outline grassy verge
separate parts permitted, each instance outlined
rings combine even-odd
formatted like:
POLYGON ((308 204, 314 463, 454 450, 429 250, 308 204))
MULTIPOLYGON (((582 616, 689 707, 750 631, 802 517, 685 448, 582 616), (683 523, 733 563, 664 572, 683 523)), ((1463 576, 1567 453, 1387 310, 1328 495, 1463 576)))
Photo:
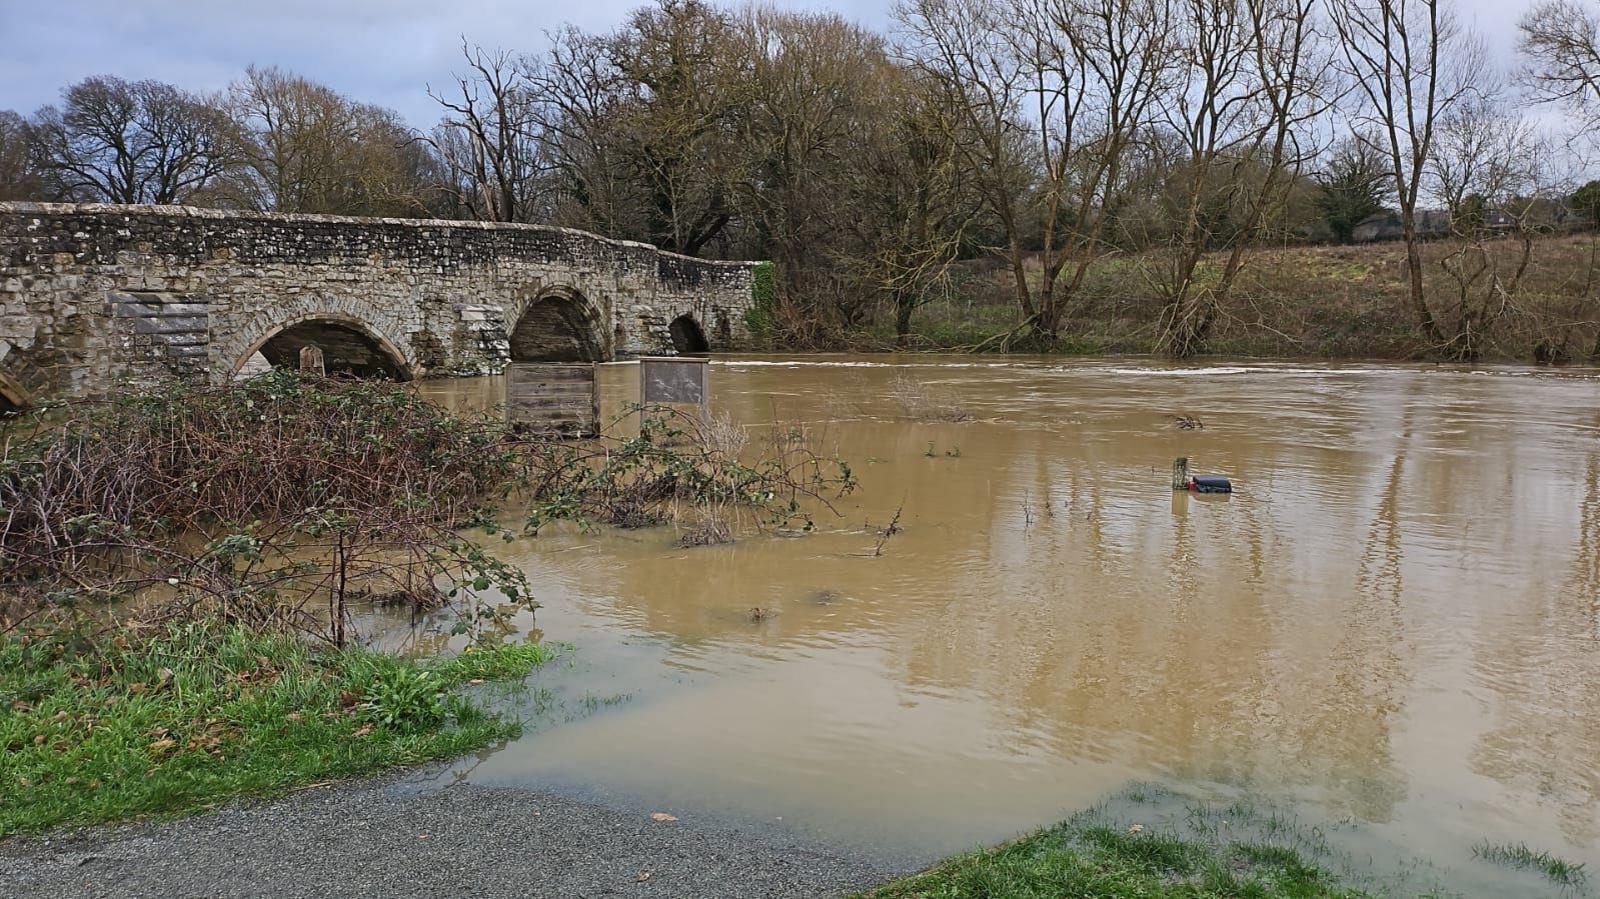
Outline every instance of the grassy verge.
POLYGON ((874 899, 985 897, 1368 897, 1368 884, 1354 884, 1344 869, 1345 861, 1316 830, 1243 802, 1221 808, 1201 803, 1179 803, 1176 811, 1160 811, 1161 805, 1173 806, 1174 795, 1149 785, 1135 787, 1104 804, 1013 842, 949 859, 931 870, 896 881, 863 895, 874 899))
POLYGON ((522 676, 549 659, 552 651, 537 645, 496 645, 449 659, 416 662, 360 649, 324 650, 292 637, 206 623, 190 623, 78 642, 68 637, 11 637, 0 648, 0 836, 71 824, 87 824, 190 811, 239 795, 267 795, 325 779, 351 776, 458 754, 517 733, 521 725, 488 712, 455 690, 469 683, 522 676))

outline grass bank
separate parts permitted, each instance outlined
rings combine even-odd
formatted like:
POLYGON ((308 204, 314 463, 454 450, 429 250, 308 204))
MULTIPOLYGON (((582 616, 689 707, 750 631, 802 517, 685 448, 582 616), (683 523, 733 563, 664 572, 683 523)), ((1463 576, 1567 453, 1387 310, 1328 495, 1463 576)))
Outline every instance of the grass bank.
POLYGON ((232 797, 269 795, 323 780, 352 776, 459 754, 518 734, 521 724, 486 710, 460 691, 471 683, 522 677, 551 658, 552 650, 535 644, 481 646, 456 657, 416 662, 362 649, 318 646, 293 636, 207 622, 187 622, 87 639, 63 633, 10 635, 0 647, 0 837, 63 825, 80 825, 189 812, 232 797))
MULTIPOLYGON (((1429 350, 1408 304, 1404 246, 1398 242, 1359 245, 1263 247, 1248 251, 1241 276, 1224 307, 1218 309, 1202 352, 1211 355, 1322 358, 1426 358, 1429 350)), ((1541 237, 1518 293, 1487 336, 1484 349, 1487 360, 1531 362, 1540 351, 1549 359, 1582 363, 1600 350, 1600 241, 1594 233, 1541 237)), ((1156 255, 1110 255, 1092 264, 1076 301, 1069 307, 1055 353, 1089 355, 1152 352, 1164 303, 1160 289, 1163 260, 1156 255)), ((991 260, 963 263, 950 293, 916 311, 908 347, 924 349, 971 347, 1010 331, 1020 320, 1010 272, 991 260)), ((1435 309, 1451 315, 1462 291, 1453 241, 1424 243, 1425 288, 1435 309)), ((1503 268, 1513 267, 1519 247, 1513 240, 1490 241, 1485 252, 1503 268)), ((868 333, 869 346, 892 346, 892 326, 881 320, 868 333)), ((1217 276, 1224 257, 1213 254, 1204 261, 1196 275, 1203 280, 1217 276)), ((1467 292, 1477 295, 1485 288, 1482 277, 1467 292)))

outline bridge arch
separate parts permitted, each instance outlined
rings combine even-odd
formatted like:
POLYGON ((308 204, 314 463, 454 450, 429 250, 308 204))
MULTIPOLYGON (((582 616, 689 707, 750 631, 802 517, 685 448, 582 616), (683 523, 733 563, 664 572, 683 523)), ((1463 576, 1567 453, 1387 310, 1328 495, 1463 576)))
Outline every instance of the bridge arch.
POLYGON ((571 286, 558 286, 541 290, 517 310, 508 333, 511 362, 602 362, 611 360, 612 350, 606 327, 607 316, 585 294, 571 286))
POLYGON ((359 377, 382 377, 404 381, 411 380, 417 375, 414 368, 396 344, 376 326, 356 315, 332 310, 297 314, 269 327, 232 358, 230 375, 237 376, 258 352, 273 367, 297 368, 300 350, 307 345, 314 345, 323 351, 325 368, 329 374, 347 374, 359 377))
POLYGON ((684 314, 672 320, 669 325, 669 332, 675 351, 681 354, 701 354, 709 352, 709 342, 699 322, 691 314, 684 314))

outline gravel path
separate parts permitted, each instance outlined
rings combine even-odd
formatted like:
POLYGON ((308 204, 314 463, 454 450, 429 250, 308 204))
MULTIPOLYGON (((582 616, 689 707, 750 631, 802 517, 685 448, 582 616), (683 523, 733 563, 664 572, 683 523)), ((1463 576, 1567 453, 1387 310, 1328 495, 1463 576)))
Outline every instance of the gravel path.
POLYGON ((622 810, 539 792, 460 785, 419 791, 399 776, 315 788, 272 801, 242 803, 184 819, 0 841, 0 897, 260 896, 264 897, 475 896, 775 897, 836 895, 880 882, 895 873, 888 862, 798 845, 783 837, 689 820, 654 821, 647 810, 622 810))

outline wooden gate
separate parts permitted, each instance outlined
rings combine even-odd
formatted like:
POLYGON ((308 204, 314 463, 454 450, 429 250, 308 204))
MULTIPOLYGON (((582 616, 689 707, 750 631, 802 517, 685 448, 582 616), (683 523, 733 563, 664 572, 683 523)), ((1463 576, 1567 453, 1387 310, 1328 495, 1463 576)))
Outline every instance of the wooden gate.
POLYGON ((599 429, 598 390, 594 363, 513 363, 507 367, 507 415, 513 427, 536 432, 586 437, 598 435, 599 429))

